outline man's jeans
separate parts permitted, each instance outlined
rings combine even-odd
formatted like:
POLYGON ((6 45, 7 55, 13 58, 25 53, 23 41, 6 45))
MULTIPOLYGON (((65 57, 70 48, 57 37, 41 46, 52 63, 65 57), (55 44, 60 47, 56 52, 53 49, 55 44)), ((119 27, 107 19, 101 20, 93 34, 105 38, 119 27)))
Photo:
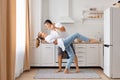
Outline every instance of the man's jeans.
POLYGON ((80 39, 86 42, 90 41, 88 40, 90 39, 78 33, 74 33, 76 34, 73 34, 69 36, 63 40, 65 48, 65 49, 67 52, 69 56, 69 58, 66 65, 66 69, 68 69, 69 70, 72 63, 75 55, 74 54, 73 50, 70 45, 72 43, 74 43, 72 42, 76 39, 80 39))

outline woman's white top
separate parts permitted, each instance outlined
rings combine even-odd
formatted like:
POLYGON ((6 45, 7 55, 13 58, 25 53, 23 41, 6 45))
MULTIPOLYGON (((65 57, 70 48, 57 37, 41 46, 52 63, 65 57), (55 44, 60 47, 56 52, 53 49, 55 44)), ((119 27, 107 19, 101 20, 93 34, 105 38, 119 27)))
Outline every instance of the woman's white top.
MULTIPOLYGON (((57 38, 57 43, 58 43, 57 46, 58 46, 63 50, 61 51, 65 51, 65 47, 63 42, 63 38, 57 38)), ((46 41, 49 43, 53 43, 56 39, 52 37, 55 37, 53 35, 49 35, 45 38, 45 42, 46 41)))
MULTIPOLYGON (((63 38, 64 39, 68 36, 67 32, 62 32, 56 29, 57 30, 52 30, 50 33, 45 39, 48 43, 52 43, 57 39, 58 44, 57 44, 61 49, 62 47, 62 51, 65 51, 65 47, 63 42, 63 38)), ((56 22, 55 27, 60 28, 64 25, 61 25, 63 24, 57 23, 56 22)))

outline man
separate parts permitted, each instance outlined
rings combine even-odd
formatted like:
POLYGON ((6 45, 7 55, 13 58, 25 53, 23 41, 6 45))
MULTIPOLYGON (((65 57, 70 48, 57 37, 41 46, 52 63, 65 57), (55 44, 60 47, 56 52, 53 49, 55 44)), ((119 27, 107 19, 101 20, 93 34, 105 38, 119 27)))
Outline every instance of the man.
MULTIPOLYGON (((48 20, 47 19, 44 23, 46 28, 52 31, 49 33, 55 36, 55 37, 66 38, 68 35, 65 28, 62 24, 58 23, 52 23, 52 21, 48 20)), ((60 47, 58 47, 58 61, 59 69, 55 72, 61 72, 62 70, 62 58, 65 56, 63 56, 66 52, 65 50, 64 53, 60 47)), ((75 53, 75 51, 73 47, 73 44, 71 44, 71 46, 73 49, 75 56, 74 60, 76 67, 76 71, 77 73, 81 71, 80 70, 78 64, 78 59, 75 53)))

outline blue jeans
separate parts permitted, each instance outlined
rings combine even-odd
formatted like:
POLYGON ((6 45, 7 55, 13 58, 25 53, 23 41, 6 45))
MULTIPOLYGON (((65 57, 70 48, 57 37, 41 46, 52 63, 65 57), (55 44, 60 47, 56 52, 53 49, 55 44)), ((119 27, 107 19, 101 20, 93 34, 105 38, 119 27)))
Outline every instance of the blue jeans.
POLYGON ((73 34, 69 36, 63 40, 65 48, 65 49, 67 52, 69 56, 69 58, 66 65, 66 69, 68 69, 69 70, 72 63, 75 55, 74 54, 73 50, 70 45, 72 43, 73 43, 74 40, 78 38, 79 39, 84 40, 82 41, 88 42, 89 40, 90 39, 78 33, 74 33, 76 34, 73 34))

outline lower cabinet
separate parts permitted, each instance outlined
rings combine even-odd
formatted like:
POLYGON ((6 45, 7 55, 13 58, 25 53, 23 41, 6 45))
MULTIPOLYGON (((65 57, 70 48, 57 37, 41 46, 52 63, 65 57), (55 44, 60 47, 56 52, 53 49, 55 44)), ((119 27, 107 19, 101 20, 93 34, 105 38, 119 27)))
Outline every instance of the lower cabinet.
POLYGON ((54 57, 55 59, 54 55, 54 51, 55 53, 54 49, 55 51, 54 46, 53 44, 39 44, 41 45, 37 48, 33 47, 30 47, 30 65, 33 66, 54 66, 54 60, 55 62, 54 57))
MULTIPOLYGON (((79 66, 86 66, 84 67, 89 66, 99 66, 103 68, 103 45, 101 44, 74 44, 75 51, 78 58, 78 62, 79 66)), ((58 63, 56 63, 56 58, 57 60, 56 55, 56 51, 55 47, 56 48, 54 44, 41 44, 39 48, 36 49, 32 48, 34 49, 30 48, 32 49, 31 52, 30 58, 31 66, 58 66, 58 63)), ((72 64, 73 66, 75 65, 73 64, 72 64)))
POLYGON ((103 45, 101 44, 74 44, 75 48, 75 51, 78 58, 78 62, 79 66, 99 66, 103 68, 103 45))
POLYGON ((99 66, 100 64, 100 60, 99 62, 100 58, 99 57, 98 44, 89 44, 88 46, 87 44, 87 49, 86 62, 86 66, 99 66))
POLYGON ((54 61, 55 56, 55 52, 54 49, 55 51, 54 47, 55 48, 54 44, 41 44, 41 48, 40 59, 40 65, 43 66, 53 66, 54 64, 54 63, 55 59, 54 61))
POLYGON ((78 58, 78 62, 79 66, 86 66, 86 60, 87 48, 86 49, 87 45, 81 44, 74 44, 75 51, 78 58))

